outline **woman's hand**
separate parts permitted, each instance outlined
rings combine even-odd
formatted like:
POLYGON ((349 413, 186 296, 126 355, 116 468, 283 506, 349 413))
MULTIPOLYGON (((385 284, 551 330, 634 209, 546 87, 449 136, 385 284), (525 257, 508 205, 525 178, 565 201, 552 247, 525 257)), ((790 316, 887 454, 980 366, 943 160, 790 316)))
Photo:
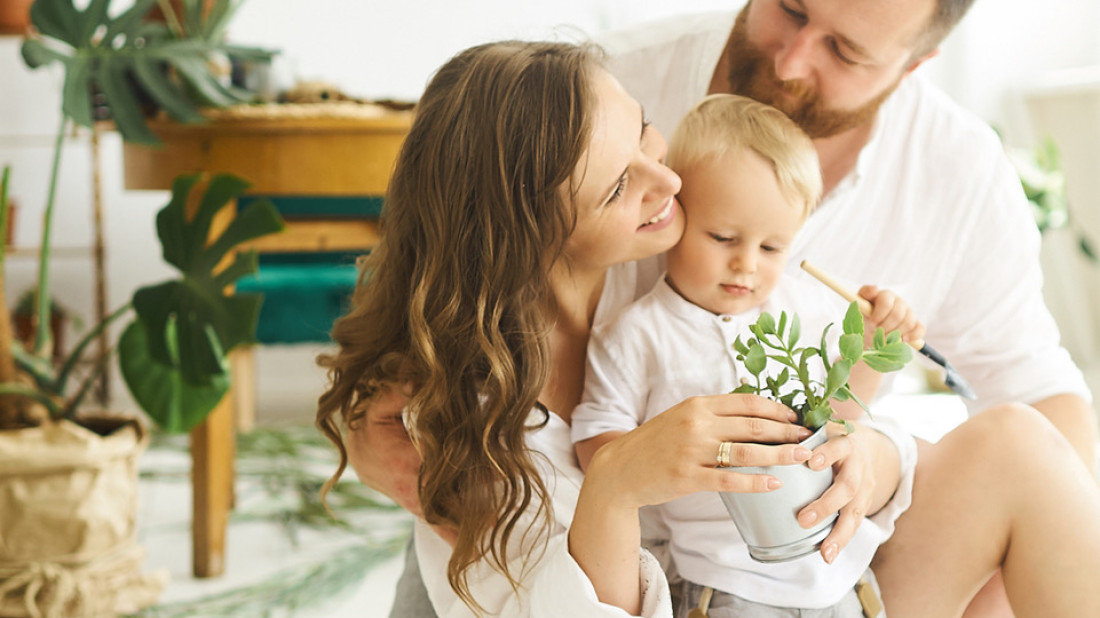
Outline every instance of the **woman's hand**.
POLYGON ((418 498, 418 478, 421 459, 413 445, 405 428, 402 413, 408 401, 408 394, 397 386, 384 386, 376 398, 369 402, 364 416, 347 431, 347 445, 349 461, 362 483, 388 496, 398 504, 418 517, 422 516, 418 498))
POLYGON ((806 529, 834 513, 840 513, 831 532, 821 545, 820 552, 827 563, 832 563, 836 556, 851 540, 865 516, 876 512, 883 507, 893 494, 900 479, 900 458, 893 443, 877 431, 855 424, 857 430, 845 436, 842 425, 830 424, 828 442, 814 450, 807 464, 811 469, 821 470, 833 465, 835 473, 833 485, 818 499, 808 505, 798 513, 798 523, 806 529))
POLYGON ((688 399, 605 445, 595 454, 586 474, 584 486, 597 485, 623 508, 634 509, 647 505, 660 504, 699 491, 763 492, 776 490, 782 483, 770 475, 749 474, 717 468, 717 456, 721 442, 733 442, 729 459, 733 466, 759 466, 800 463, 809 459, 811 451, 795 443, 811 435, 810 431, 791 422, 796 417, 787 407, 762 397, 744 394, 729 394, 688 399))

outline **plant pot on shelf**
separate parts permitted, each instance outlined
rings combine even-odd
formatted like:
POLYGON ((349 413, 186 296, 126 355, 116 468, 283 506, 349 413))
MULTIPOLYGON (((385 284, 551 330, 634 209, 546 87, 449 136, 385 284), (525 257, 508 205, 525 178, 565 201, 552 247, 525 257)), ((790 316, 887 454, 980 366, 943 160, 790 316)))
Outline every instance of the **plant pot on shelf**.
POLYGON ((138 457, 149 441, 138 420, 99 415, 81 419, 79 423, 63 420, 32 428, 0 431, 0 616, 101 616, 133 613, 153 604, 167 581, 167 573, 141 573, 144 550, 136 541, 138 457))
POLYGON ((7 34, 20 35, 24 34, 30 24, 30 7, 34 0, 0 0, 0 34, 7 34))
MULTIPOLYGON (((765 493, 718 492, 747 545, 752 558, 760 562, 784 562, 816 552, 831 530, 836 517, 836 513, 808 530, 797 523, 798 512, 825 492, 833 482, 833 468, 816 471, 803 464, 760 467, 736 467, 739 472, 755 474, 770 474, 784 483, 780 489, 765 493)), ((811 450, 828 441, 824 425, 800 444, 811 450)))

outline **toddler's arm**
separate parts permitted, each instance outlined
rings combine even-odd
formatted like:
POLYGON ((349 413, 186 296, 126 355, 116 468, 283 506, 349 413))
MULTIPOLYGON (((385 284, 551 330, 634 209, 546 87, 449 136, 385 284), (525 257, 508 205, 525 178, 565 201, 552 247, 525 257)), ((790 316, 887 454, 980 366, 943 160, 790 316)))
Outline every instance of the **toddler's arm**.
MULTIPOLYGON (((870 342, 877 328, 882 328, 887 333, 896 330, 900 332, 903 340, 920 348, 925 334, 925 326, 916 317, 911 307, 897 294, 873 285, 866 285, 859 289, 859 296, 871 303, 872 311, 864 318, 865 336, 866 342, 870 342)), ((849 389, 863 402, 868 403, 872 400, 882 382, 882 375, 861 362, 853 368, 849 378, 849 389)), ((857 419, 862 413, 862 409, 853 400, 844 402, 832 402, 838 416, 851 420, 857 419)))
POLYGON ((582 440, 574 444, 579 463, 582 470, 586 472, 593 456, 604 445, 625 433, 621 431, 608 431, 588 439, 582 440))

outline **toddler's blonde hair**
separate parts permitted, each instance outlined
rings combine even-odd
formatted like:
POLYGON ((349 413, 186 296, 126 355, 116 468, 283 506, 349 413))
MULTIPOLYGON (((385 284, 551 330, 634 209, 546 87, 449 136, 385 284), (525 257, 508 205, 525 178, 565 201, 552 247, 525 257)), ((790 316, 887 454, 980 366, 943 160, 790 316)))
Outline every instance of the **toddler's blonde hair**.
POLYGON ((779 110, 749 98, 730 94, 715 94, 706 97, 692 108, 681 121, 670 140, 666 164, 675 171, 680 172, 702 161, 722 157, 746 148, 759 155, 773 168, 781 192, 790 201, 803 207, 803 218, 807 217, 819 201, 823 189, 821 173, 817 155, 811 140, 798 126, 779 110))

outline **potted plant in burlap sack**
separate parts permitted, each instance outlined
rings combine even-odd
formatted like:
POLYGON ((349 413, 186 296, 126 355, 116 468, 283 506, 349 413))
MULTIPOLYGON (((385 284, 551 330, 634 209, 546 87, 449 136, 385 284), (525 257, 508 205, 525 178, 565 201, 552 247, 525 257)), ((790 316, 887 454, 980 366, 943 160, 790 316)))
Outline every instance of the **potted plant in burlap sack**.
MULTIPOLYGON (((217 239, 207 243, 214 213, 243 193, 247 183, 232 176, 215 176, 204 193, 190 198, 198 176, 177 178, 169 204, 157 214, 156 225, 165 260, 180 271, 180 278, 136 290, 131 301, 94 326, 60 363, 50 358, 49 297, 50 234, 63 140, 71 122, 87 126, 93 122, 92 91, 99 91, 123 139, 155 144, 157 138, 146 128, 139 96, 184 122, 203 120, 195 106, 241 101, 242 93, 225 86, 204 68, 209 55, 241 52, 257 57, 266 53, 224 45, 224 23, 236 3, 219 0, 204 20, 199 2, 184 2, 192 29, 180 35, 143 19, 156 0, 141 0, 111 17, 109 0, 92 0, 80 11, 68 0, 36 0, 30 14, 37 33, 23 43, 23 58, 32 68, 59 61, 65 70, 61 125, 56 142, 43 228, 37 286, 35 343, 29 352, 14 339, 2 292, 3 263, 0 257, 0 379, 0 616, 98 616, 134 612, 156 601, 165 577, 141 573, 142 550, 135 540, 137 458, 147 444, 147 434, 137 416, 88 412, 84 399, 109 359, 106 353, 92 360, 92 370, 80 375, 90 342, 122 316, 134 316, 117 343, 120 371, 136 402, 154 423, 170 431, 185 431, 203 420, 228 391, 227 351, 254 336, 261 298, 248 295, 226 295, 226 289, 241 276, 257 270, 256 254, 233 252, 240 243, 282 229, 282 222, 270 201, 255 202, 239 214, 217 239)), ((6 220, 8 173, 6 169, 0 195, 0 225, 6 220)))
MULTIPOLYGON (((861 361, 878 372, 899 371, 912 357, 912 350, 897 331, 886 334, 882 328, 877 329, 869 345, 865 345, 863 316, 854 301, 847 310, 838 344, 839 357, 830 352, 827 335, 832 323, 824 328, 817 346, 798 347, 801 334, 799 317, 781 312, 778 321, 766 311, 749 328, 752 336, 745 341, 738 337, 733 344, 738 356, 751 376, 733 392, 756 394, 781 402, 797 414, 799 424, 816 432, 800 444, 811 450, 827 441, 826 427, 831 421, 851 431, 851 424, 835 415, 831 402, 853 400, 866 411, 867 406, 849 390, 848 379, 852 368, 861 361)), ((778 562, 792 560, 816 551, 832 529, 836 514, 806 530, 797 523, 797 513, 827 490, 833 482, 833 469, 812 470, 806 464, 760 467, 739 467, 739 472, 771 474, 784 483, 779 490, 760 494, 719 492, 722 499, 755 560, 763 562, 778 562)))

